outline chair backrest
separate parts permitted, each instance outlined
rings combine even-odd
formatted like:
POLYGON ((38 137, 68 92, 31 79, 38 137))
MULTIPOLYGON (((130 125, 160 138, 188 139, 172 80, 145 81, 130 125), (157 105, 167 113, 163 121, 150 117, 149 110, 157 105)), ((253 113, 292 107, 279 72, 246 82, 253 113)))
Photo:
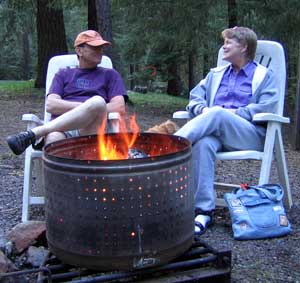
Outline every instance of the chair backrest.
MULTIPOLYGON (((283 115, 284 102, 286 86, 286 64, 284 51, 282 45, 277 42, 271 41, 262 40, 258 40, 257 49, 256 53, 255 60, 256 61, 266 67, 272 69, 275 77, 275 79, 279 93, 279 97, 280 97, 276 114, 283 115)), ((218 57, 217 66, 221 66, 229 63, 221 58, 223 58, 223 50, 222 46, 219 50, 218 57)))
MULTIPOLYGON (((72 68, 78 67, 79 63, 78 59, 76 54, 68 54, 66 55, 60 55, 52 57, 49 61, 47 71, 46 81, 45 96, 47 95, 51 85, 54 76, 60 69, 69 67, 72 68)), ((103 55, 102 58, 101 62, 98 66, 104 67, 107 68, 113 68, 112 62, 110 58, 107 56, 103 55)), ((48 122, 50 119, 50 113, 46 112, 46 108, 45 110, 44 115, 44 122, 48 122)))

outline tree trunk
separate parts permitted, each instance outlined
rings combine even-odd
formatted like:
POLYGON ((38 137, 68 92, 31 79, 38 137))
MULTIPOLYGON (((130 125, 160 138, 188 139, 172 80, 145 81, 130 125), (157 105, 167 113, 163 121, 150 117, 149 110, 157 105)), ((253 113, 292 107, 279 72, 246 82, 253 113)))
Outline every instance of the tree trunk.
POLYGON ((135 65, 131 64, 129 66, 129 74, 131 79, 130 80, 130 90, 133 90, 134 88, 134 81, 133 76, 134 70, 134 66, 135 65))
POLYGON ((29 79, 30 75, 30 67, 29 65, 31 60, 30 59, 30 55, 29 40, 29 36, 27 31, 26 31, 22 33, 22 56, 21 67, 22 79, 27 80, 29 79))
POLYGON ((237 22, 237 9, 236 0, 229 0, 227 1, 228 5, 227 4, 228 12, 228 24, 229 28, 230 28, 234 27, 238 25, 237 22))
POLYGON ((195 83, 195 69, 194 67, 196 64, 195 52, 192 51, 188 56, 188 76, 189 90, 190 92, 193 87, 194 89, 195 83))
MULTIPOLYGON (((111 10, 111 0, 95 0, 96 11, 98 27, 97 31, 98 30, 103 38, 108 41, 112 42, 112 31, 111 10)), ((110 46, 105 48, 105 52, 112 60, 113 56, 112 51, 112 47, 110 46)))
POLYGON ((97 16, 95 0, 88 0, 88 29, 93 30, 98 30, 97 16))
POLYGON ((37 0, 37 26, 38 48, 38 61, 37 76, 35 84, 35 87, 45 87, 45 82, 48 62, 50 58, 56 55, 62 54, 66 54, 68 52, 67 48, 63 12, 61 6, 61 2, 57 0, 37 0))
POLYGON ((167 93, 171 95, 178 96, 180 95, 182 90, 182 86, 180 78, 179 73, 177 62, 173 62, 169 65, 168 70, 168 75, 169 79, 168 80, 167 93))
POLYGON ((204 41, 203 44, 203 72, 202 74, 204 78, 210 69, 211 67, 211 65, 209 63, 209 58, 210 60, 209 56, 208 51, 209 53, 209 49, 207 41, 204 41))
POLYGON ((299 42, 298 61, 297 83, 296 96, 295 106, 294 119, 294 123, 293 142, 293 146, 295 150, 300 150, 300 42, 299 42))

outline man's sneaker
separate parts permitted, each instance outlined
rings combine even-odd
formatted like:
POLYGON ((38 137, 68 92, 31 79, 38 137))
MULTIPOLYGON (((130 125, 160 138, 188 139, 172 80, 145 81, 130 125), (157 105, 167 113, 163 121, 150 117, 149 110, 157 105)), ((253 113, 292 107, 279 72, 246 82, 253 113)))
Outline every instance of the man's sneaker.
POLYGON ((22 132, 16 135, 10 136, 7 138, 7 142, 10 148, 14 153, 14 154, 19 155, 25 151, 27 147, 35 143, 36 137, 35 139, 35 134, 30 130, 26 131, 28 132, 22 132))

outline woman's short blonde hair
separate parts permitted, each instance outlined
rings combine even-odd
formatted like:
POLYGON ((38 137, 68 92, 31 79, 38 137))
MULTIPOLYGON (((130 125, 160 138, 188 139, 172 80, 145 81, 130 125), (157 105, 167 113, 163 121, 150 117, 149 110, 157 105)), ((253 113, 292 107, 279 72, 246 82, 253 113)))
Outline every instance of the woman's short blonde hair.
POLYGON ((247 46, 247 58, 251 60, 254 60, 257 46, 257 36, 255 32, 249 28, 245 27, 233 27, 235 28, 231 28, 223 30, 221 34, 223 39, 227 38, 232 39, 232 38, 237 40, 238 42, 244 46, 248 45, 247 46))

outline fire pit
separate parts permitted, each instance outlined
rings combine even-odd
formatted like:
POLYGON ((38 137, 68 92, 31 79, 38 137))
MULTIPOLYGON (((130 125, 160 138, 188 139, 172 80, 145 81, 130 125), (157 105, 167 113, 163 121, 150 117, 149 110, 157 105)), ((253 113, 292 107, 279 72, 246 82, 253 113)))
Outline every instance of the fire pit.
MULTIPOLYGON (((46 198, 46 219, 48 244, 51 251, 64 262, 73 265, 102 270, 128 270, 161 265, 166 263, 183 253, 191 246, 194 235, 194 202, 191 163, 191 147, 188 141, 180 137, 158 134, 140 133, 132 147, 145 153, 147 157, 132 159, 108 160, 101 160, 97 158, 99 149, 96 136, 77 137, 56 142, 45 147, 43 155, 46 198)), ((115 148, 121 147, 124 140, 124 134, 110 134, 115 148)))

